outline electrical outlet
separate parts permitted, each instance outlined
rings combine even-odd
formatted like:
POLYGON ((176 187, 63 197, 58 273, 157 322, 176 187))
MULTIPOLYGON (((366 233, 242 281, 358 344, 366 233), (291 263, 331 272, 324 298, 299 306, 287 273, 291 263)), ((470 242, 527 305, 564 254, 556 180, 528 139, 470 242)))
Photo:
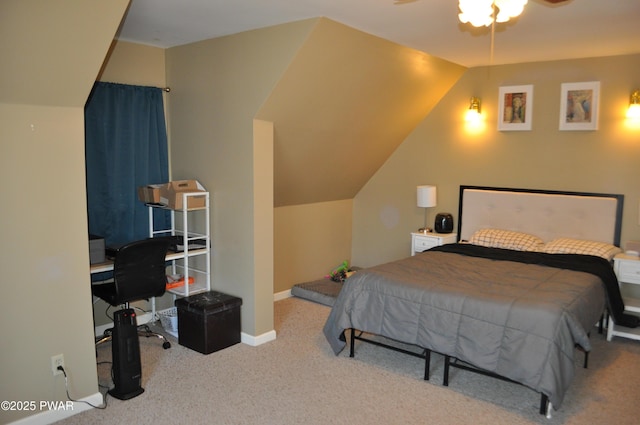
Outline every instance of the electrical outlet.
POLYGON ((59 355, 52 356, 51 359, 51 366, 52 372, 54 376, 59 375, 63 373, 62 371, 57 369, 59 365, 60 366, 64 367, 64 359, 63 354, 57 354, 59 355))

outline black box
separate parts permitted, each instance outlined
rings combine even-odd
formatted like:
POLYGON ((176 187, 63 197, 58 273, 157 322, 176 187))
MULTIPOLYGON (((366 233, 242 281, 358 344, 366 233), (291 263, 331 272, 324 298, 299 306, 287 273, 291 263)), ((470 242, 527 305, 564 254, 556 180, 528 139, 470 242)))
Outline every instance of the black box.
POLYGON ((208 354, 223 349, 240 342, 240 309, 243 299, 215 291, 211 291, 187 297, 177 299, 175 303, 178 315, 178 340, 179 344, 204 354, 208 354))
POLYGON ((104 239, 100 236, 89 234, 89 244, 90 264, 94 264, 101 263, 105 262, 105 243, 104 239))

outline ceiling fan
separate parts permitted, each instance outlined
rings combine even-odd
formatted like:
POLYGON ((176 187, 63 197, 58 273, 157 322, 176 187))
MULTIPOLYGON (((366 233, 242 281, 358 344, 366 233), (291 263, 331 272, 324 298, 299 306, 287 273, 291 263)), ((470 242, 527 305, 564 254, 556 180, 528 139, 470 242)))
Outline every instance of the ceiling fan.
MULTIPOLYGON (((528 0, 459 0, 459 20, 463 23, 471 23, 474 27, 491 26, 496 23, 502 23, 518 16, 522 13, 528 0)), ((393 5, 401 5, 415 2, 419 0, 393 0, 393 5)), ((571 0, 538 0, 545 3, 556 4, 566 2, 571 0)))
MULTIPOLYGON (((469 23, 475 27, 490 26, 496 23, 502 23, 518 16, 522 13, 528 0, 459 0, 459 6, 460 12, 458 16, 461 23, 469 23)), ((555 4, 567 1, 568 0, 542 0, 543 2, 555 4)))
MULTIPOLYGON (((412 3, 417 1, 419 0, 393 0, 393 3, 398 5, 403 4, 412 3)), ((570 0, 540 0, 540 1, 548 3, 555 4, 565 2, 570 0)))

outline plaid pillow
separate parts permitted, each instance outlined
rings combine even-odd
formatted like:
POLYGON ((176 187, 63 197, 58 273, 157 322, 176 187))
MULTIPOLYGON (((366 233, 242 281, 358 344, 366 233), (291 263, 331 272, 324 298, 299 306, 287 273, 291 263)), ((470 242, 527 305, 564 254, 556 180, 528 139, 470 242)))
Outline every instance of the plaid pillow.
POLYGON ((482 229, 475 232, 469 240, 469 243, 488 247, 501 248, 522 251, 539 251, 544 247, 544 242, 536 236, 530 234, 508 230, 496 229, 482 229))
POLYGON ((546 244, 544 248, 544 252, 551 253, 563 253, 599 256, 609 261, 617 254, 623 251, 619 247, 606 243, 594 241, 565 238, 558 238, 546 244))

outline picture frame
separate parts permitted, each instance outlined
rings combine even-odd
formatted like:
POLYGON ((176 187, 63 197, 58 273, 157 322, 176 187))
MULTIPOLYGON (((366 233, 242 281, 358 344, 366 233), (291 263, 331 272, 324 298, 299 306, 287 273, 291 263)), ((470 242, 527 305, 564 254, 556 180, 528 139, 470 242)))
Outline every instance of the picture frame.
POLYGON ((559 129, 563 131, 585 131, 598 129, 599 113, 599 103, 600 81, 592 81, 590 82, 566 83, 561 84, 560 120, 559 129))
POLYGON ((533 93, 533 85, 517 85, 513 86, 507 86, 499 87, 499 100, 498 131, 530 131, 532 127, 533 93))

